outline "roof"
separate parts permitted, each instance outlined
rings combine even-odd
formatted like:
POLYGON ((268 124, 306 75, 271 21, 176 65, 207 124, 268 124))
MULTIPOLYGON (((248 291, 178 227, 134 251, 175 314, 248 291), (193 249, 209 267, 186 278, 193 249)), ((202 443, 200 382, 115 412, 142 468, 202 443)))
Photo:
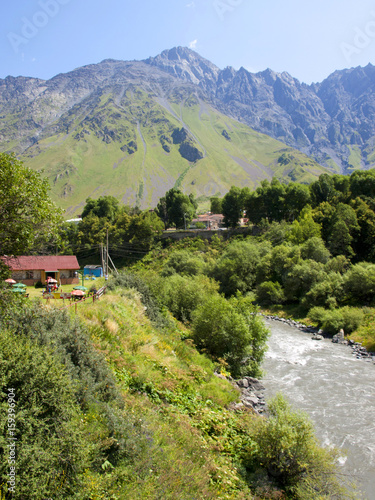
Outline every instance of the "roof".
POLYGON ((192 220, 192 222, 204 222, 211 221, 218 222, 220 223, 224 218, 225 217, 221 214, 204 214, 202 215, 198 215, 198 217, 197 218, 192 220))
POLYGON ((43 270, 49 272, 55 272, 59 270, 77 270, 80 268, 76 256, 30 256, 8 257, 0 257, 4 262, 12 271, 37 270, 43 270))

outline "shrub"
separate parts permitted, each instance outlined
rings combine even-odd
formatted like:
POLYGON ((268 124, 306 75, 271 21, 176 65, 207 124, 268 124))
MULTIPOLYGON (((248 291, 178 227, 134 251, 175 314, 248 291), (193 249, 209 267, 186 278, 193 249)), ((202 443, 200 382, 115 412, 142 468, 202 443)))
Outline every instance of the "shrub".
POLYGON ((337 307, 337 304, 343 300, 343 285, 344 281, 342 276, 338 273, 331 272, 324 280, 315 284, 306 294, 302 301, 302 305, 308 308, 312 306, 321 306, 331 308, 337 307))
POLYGON ((0 482, 7 483, 9 468, 8 460, 7 401, 9 387, 14 389, 15 401, 16 463, 16 491, 12 498, 36 500, 52 497, 58 499, 71 498, 77 487, 78 475, 84 466, 83 451, 85 447, 78 424, 79 408, 76 404, 73 384, 63 366, 54 358, 46 347, 37 345, 31 340, 0 331, 0 377, 2 388, 2 398, 0 416, 0 482))
POLYGON ((289 494, 288 498, 293 498, 301 500, 313 500, 317 498, 354 498, 341 485, 336 476, 336 466, 339 453, 333 449, 328 450, 320 447, 314 433, 313 426, 307 415, 299 411, 294 411, 280 394, 269 402, 269 419, 258 419, 252 439, 258 444, 255 456, 252 449, 247 465, 250 469, 260 463, 265 470, 271 480, 289 494))
POLYGON ((238 291, 242 293, 250 291, 255 286, 257 269, 262 257, 268 250, 268 245, 257 245, 249 241, 234 241, 218 260, 212 271, 212 275, 220 284, 220 291, 227 296, 235 295, 238 291))
POLYGON ((181 251, 176 251, 171 254, 162 273, 163 276, 169 276, 174 273, 193 276, 203 273, 205 268, 205 263, 202 257, 195 255, 190 252, 186 250, 179 250, 181 251))
POLYGON ((239 300, 235 298, 230 301, 219 295, 214 295, 209 297, 194 311, 192 324, 193 338, 198 348, 205 350, 216 359, 223 359, 229 366, 231 372, 234 377, 245 375, 259 376, 259 363, 263 356, 268 332, 260 318, 256 316, 254 307, 253 309, 246 299, 239 300))
MULTIPOLYGON (((8 318, 7 325, 14 333, 17 339, 24 337, 28 338, 42 347, 49 348, 59 362, 65 365, 67 371, 74 383, 76 397, 82 407, 86 407, 90 400, 97 399, 104 401, 119 398, 115 385, 114 379, 102 355, 97 352, 92 344, 88 333, 78 320, 71 320, 67 312, 56 309, 51 310, 36 303, 28 306, 25 304, 22 310, 14 310, 12 316, 8 318)), ((4 324, 4 318, 0 318, 0 326, 4 324)))
POLYGON ((185 321, 191 321, 193 311, 197 308, 202 301, 209 295, 217 293, 219 286, 215 281, 205 276, 195 276, 189 277, 177 275, 173 275, 163 280, 161 284, 160 299, 162 302, 178 320, 185 321))
POLYGON ((338 333, 342 328, 346 334, 353 333, 361 324, 365 314, 360 310, 356 308, 346 306, 342 308, 331 310, 327 310, 322 307, 315 307, 310 310, 308 314, 311 320, 315 322, 328 334, 333 335, 338 333))
POLYGON ((258 285, 256 294, 258 302, 265 305, 272 304, 282 304, 285 300, 284 292, 281 286, 278 282, 267 281, 258 285))
POLYGON ((345 281, 344 288, 347 293, 354 301, 361 302, 373 302, 375 298, 375 264, 364 262, 356 264, 344 275, 345 281))

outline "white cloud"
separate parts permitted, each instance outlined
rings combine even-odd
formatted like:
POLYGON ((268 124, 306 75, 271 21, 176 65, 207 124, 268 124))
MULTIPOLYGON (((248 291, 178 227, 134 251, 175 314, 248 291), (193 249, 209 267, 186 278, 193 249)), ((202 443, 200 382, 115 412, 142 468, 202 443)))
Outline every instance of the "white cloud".
POLYGON ((190 41, 189 48, 190 49, 194 50, 196 48, 198 41, 197 39, 195 40, 191 42, 190 41))
POLYGON ((186 7, 190 8, 194 8, 195 7, 195 3, 193 0, 192 2, 186 5, 186 7))

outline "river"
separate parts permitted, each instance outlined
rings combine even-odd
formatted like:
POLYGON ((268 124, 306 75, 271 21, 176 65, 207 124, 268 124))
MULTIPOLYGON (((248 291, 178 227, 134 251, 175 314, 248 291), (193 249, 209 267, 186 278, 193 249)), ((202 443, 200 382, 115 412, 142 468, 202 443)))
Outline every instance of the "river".
POLYGON ((271 328, 268 351, 263 362, 264 377, 262 381, 266 388, 266 400, 279 392, 284 394, 293 407, 305 411, 314 423, 317 435, 324 446, 334 445, 346 451, 347 457, 340 460, 343 473, 352 475, 362 493, 362 498, 366 500, 375 500, 375 365, 353 357, 350 347, 334 344, 329 340, 315 341, 311 340, 311 335, 278 321, 266 321, 267 325, 271 328))

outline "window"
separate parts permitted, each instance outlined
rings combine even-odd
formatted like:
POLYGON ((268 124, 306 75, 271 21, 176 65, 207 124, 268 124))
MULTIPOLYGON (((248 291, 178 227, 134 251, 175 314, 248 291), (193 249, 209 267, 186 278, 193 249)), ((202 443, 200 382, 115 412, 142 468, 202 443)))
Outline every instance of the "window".
POLYGON ((33 279, 34 276, 32 275, 34 274, 33 271, 26 271, 26 279, 33 279))

